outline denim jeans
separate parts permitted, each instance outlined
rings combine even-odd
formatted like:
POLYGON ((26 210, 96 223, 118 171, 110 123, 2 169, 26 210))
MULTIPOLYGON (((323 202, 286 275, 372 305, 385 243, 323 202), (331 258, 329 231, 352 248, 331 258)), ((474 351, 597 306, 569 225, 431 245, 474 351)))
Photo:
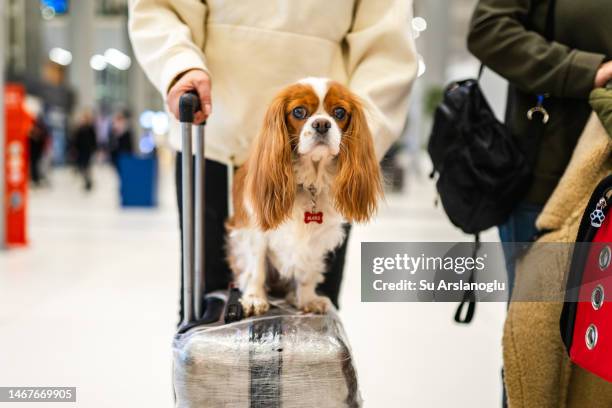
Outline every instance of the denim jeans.
POLYGON ((514 285, 515 275, 515 266, 516 260, 522 249, 527 249, 519 245, 512 245, 512 243, 528 243, 533 241, 537 231, 535 222, 542 209, 541 205, 523 203, 518 205, 513 211, 508 219, 505 223, 498 226, 500 239, 502 243, 508 243, 511 245, 503 245, 504 256, 507 270, 509 294, 511 294, 514 285))

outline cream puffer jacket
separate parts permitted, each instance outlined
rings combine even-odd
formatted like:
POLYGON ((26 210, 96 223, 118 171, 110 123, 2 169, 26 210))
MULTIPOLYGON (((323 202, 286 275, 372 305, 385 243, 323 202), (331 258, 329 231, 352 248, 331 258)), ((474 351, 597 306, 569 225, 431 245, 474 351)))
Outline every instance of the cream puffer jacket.
MULTIPOLYGON (((266 106, 280 88, 301 78, 309 76, 329 77, 347 85, 364 100, 368 109, 368 121, 374 137, 377 153, 380 158, 402 131, 407 113, 409 91, 417 70, 417 59, 411 32, 412 0, 129 0, 129 32, 136 56, 148 77, 164 97, 175 78, 186 70, 197 68, 207 71, 211 75, 213 112, 207 123, 206 157, 217 161, 238 164, 245 162, 250 144, 260 126, 266 106)), ((180 148, 179 127, 174 120, 170 140, 174 147, 180 148)))

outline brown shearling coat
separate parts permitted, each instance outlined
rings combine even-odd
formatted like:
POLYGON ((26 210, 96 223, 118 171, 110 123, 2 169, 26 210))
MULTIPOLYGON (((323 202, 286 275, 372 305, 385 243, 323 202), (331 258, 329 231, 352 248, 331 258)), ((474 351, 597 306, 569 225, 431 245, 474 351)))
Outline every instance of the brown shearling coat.
MULTIPOLYGON (((569 361, 560 335, 559 320, 562 307, 561 301, 541 302, 511 302, 504 329, 503 344, 505 381, 510 408, 612 408, 612 384, 574 365, 569 361)), ((551 231, 539 239, 537 243, 556 242, 574 242, 580 221, 591 194, 600 180, 612 173, 612 90, 597 89, 592 92, 590 101, 596 112, 592 114, 579 140, 566 171, 543 210, 537 221, 538 229, 551 231)), ((517 264, 517 274, 514 298, 527 287, 549 293, 562 293, 565 283, 564 273, 572 255, 568 252, 550 250, 550 246, 535 244, 517 264)))

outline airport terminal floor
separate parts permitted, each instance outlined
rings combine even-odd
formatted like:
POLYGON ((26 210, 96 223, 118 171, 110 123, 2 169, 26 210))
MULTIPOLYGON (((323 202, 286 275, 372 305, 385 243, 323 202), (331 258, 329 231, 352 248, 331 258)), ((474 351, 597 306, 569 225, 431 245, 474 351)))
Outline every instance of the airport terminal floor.
MULTIPOLYGON (((0 261, 0 287, 0 385, 68 385, 77 387, 79 406, 91 408, 124 407, 162 408, 172 406, 171 345, 177 317, 179 286, 179 237, 172 175, 170 170, 161 171, 159 207, 153 210, 124 210, 118 205, 117 182, 111 167, 97 165, 94 170, 95 189, 88 194, 83 191, 76 174, 69 169, 57 169, 50 175, 51 187, 31 191, 29 225, 31 241, 27 248, 8 251, 0 261)), ((341 299, 341 316, 352 346, 365 407, 490 407, 499 405, 501 396, 501 334, 506 305, 502 303, 481 303, 472 324, 466 327, 455 324, 452 318, 456 305, 451 303, 361 303, 360 298, 360 241, 453 241, 471 239, 452 227, 440 208, 435 208, 433 183, 411 177, 405 195, 388 195, 375 223, 354 227, 350 242, 341 299)), ((496 232, 488 231, 482 240, 497 240, 496 232)), ((21 403, 24 408, 36 404, 21 403)), ((74 405, 54 403, 58 407, 74 405)))

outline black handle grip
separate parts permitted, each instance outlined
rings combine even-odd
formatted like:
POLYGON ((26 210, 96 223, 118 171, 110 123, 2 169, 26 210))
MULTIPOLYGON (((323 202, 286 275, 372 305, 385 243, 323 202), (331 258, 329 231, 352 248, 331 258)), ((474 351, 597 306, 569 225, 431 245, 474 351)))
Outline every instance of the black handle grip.
POLYGON ((242 295, 238 288, 231 288, 229 293, 228 300, 226 306, 224 319, 225 323, 231 323, 242 320, 244 316, 244 313, 242 305, 239 301, 242 295))
POLYGON ((193 123, 194 119, 194 113, 200 110, 200 103, 198 95, 195 91, 189 91, 181 96, 179 102, 179 118, 180 122, 185 123, 193 123))

